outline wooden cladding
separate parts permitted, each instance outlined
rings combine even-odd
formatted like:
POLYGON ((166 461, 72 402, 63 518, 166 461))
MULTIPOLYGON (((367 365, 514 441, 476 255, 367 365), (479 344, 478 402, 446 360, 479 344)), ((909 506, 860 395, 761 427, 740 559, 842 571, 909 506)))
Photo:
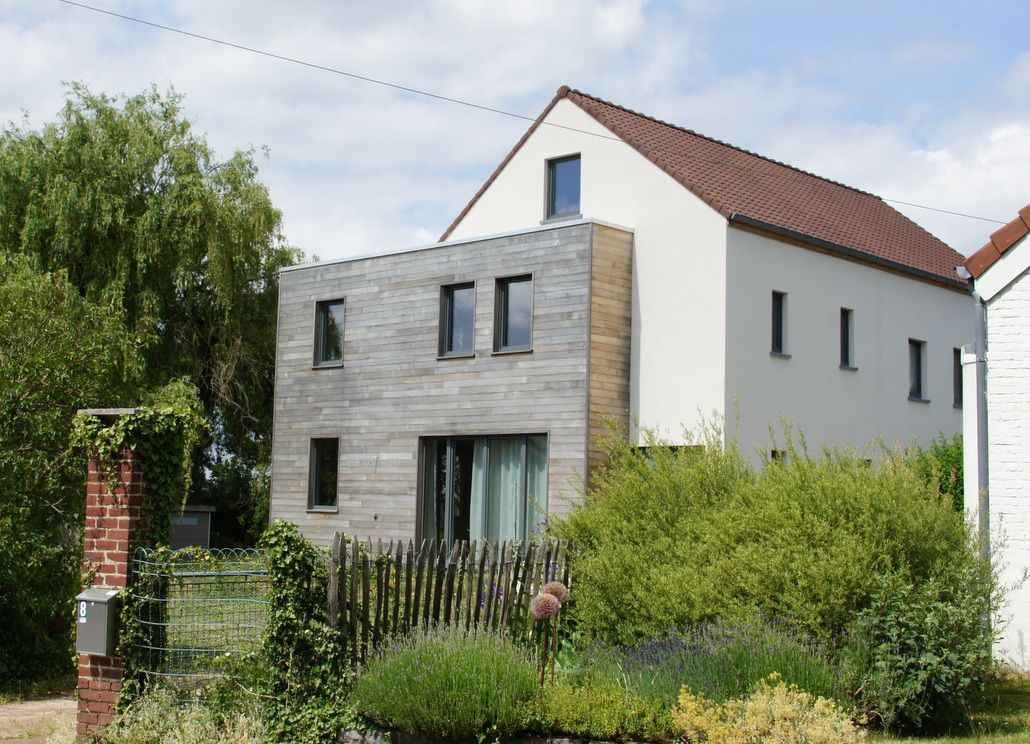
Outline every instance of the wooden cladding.
POLYGON ((557 580, 568 584, 568 545, 563 541, 479 543, 457 542, 451 546, 437 541, 423 542, 417 551, 412 541, 362 542, 337 532, 334 536, 330 553, 327 624, 343 633, 353 666, 364 663, 370 653, 391 635, 443 625, 463 628, 468 632, 491 630, 529 641, 540 631, 529 612, 530 601, 547 582, 557 580))

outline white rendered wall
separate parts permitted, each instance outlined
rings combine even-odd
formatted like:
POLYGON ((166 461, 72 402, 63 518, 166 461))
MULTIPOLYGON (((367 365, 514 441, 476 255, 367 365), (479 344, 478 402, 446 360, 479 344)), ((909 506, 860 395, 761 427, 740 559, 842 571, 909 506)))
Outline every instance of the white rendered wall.
MULTIPOLYGON (((1025 270, 1013 282, 994 296, 987 304, 988 368, 987 397, 989 494, 992 547, 1001 566, 1003 584, 1017 584, 1030 564, 1030 270, 1025 270)), ((1009 593, 1003 612, 1008 621, 998 648, 999 657, 1024 669, 1030 669, 1030 581, 1009 593)), ((995 265, 980 279, 985 279, 999 267, 995 265)))
POLYGON ((953 407, 953 349, 973 341, 973 317, 969 295, 731 227, 728 238, 727 289, 727 410, 739 405, 740 422, 739 441, 743 451, 757 461, 760 452, 783 447, 780 419, 787 416, 805 435, 810 451, 817 452, 825 445, 852 445, 861 450, 876 437, 904 445, 915 439, 924 445, 941 432, 950 436, 962 430, 961 410, 953 407), (930 403, 909 402, 909 337, 926 342, 926 393, 930 403), (771 356, 771 291, 787 292, 786 358, 771 356), (840 308, 853 309, 853 371, 840 368, 840 308), (769 424, 774 428, 777 445, 770 439, 769 424))
POLYGON ((549 126, 539 126, 449 237, 459 239, 537 226, 545 216, 546 160, 566 155, 581 153, 581 210, 583 217, 597 219, 634 229, 633 312, 631 379, 631 413, 646 427, 657 428, 672 441, 679 441, 683 426, 696 427, 700 414, 724 413, 725 305, 725 219, 625 143, 611 139, 613 135, 572 102, 563 99, 551 110, 546 121, 605 136, 599 137, 549 126))

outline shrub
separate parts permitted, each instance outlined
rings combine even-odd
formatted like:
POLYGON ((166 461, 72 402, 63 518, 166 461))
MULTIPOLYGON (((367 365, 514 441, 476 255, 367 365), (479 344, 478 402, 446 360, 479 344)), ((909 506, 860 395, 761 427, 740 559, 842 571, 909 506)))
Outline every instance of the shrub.
POLYGON ((635 695, 626 691, 613 682, 592 682, 582 686, 575 686, 563 681, 540 692, 531 709, 532 727, 542 733, 566 735, 588 739, 625 740, 668 742, 676 739, 677 733, 672 722, 669 706, 659 700, 635 695))
POLYGON ((841 708, 831 701, 786 684, 774 673, 758 684, 750 696, 720 704, 693 693, 685 686, 681 692, 678 705, 671 715, 675 724, 693 744, 708 742, 724 742, 728 744, 764 744, 771 741, 780 744, 856 744, 865 738, 865 733, 854 726, 841 708))
POLYGON ((856 701, 870 716, 895 727, 921 727, 928 722, 937 725, 954 722, 982 690, 991 666, 991 635, 984 627, 990 610, 990 599, 981 588, 991 580, 981 563, 969 561, 966 566, 944 565, 927 581, 917 586, 899 573, 882 577, 870 605, 861 614, 857 632, 861 689, 856 701))
POLYGON ((775 624, 759 622, 719 621, 696 626, 627 648, 590 648, 586 662, 576 676, 581 678, 617 680, 630 694, 662 700, 670 708, 675 704, 681 687, 686 685, 709 699, 720 702, 746 695, 761 680, 778 671, 787 684, 795 684, 804 690, 824 697, 840 699, 847 693, 839 670, 826 651, 797 632, 775 624))
POLYGON ((914 455, 913 464, 926 481, 935 487, 952 502, 954 509, 960 513, 964 511, 963 450, 962 436, 957 434, 950 438, 941 433, 931 443, 928 449, 919 449, 914 455))
POLYGON ((551 528, 560 537, 569 539, 578 549, 571 556, 570 574, 576 577, 576 599, 573 611, 578 628, 587 636, 623 646, 663 634, 670 629, 716 616, 712 609, 719 607, 719 588, 707 582, 705 566, 694 548, 705 541, 707 516, 755 477, 733 447, 722 449, 717 432, 708 431, 699 446, 674 450, 651 438, 646 453, 628 443, 626 437, 616 434, 600 442, 607 455, 608 466, 594 473, 594 486, 584 494, 582 506, 574 508, 566 518, 554 518, 551 528))
POLYGON ((524 707, 537 693, 536 666, 531 654, 495 634, 483 632, 467 636, 459 628, 433 630, 427 634, 402 637, 390 644, 369 662, 355 683, 351 700, 357 712, 380 727, 400 729, 409 732, 458 739, 473 737, 479 734, 504 735, 519 731, 525 720, 524 707))
POLYGON ((610 461, 580 505, 554 527, 578 546, 571 565, 578 593, 572 616, 586 638, 626 646, 668 630, 721 618, 744 620, 772 616, 838 652, 852 641, 860 620, 866 634, 855 642, 868 648, 839 656, 858 660, 861 675, 852 688, 888 720, 910 720, 927 726, 948 706, 962 705, 979 683, 981 650, 991 647, 991 624, 967 622, 998 606, 995 573, 981 558, 970 527, 905 453, 885 452, 876 468, 852 452, 826 452, 818 458, 791 444, 786 459, 769 462, 756 474, 733 449, 710 432, 697 448, 675 450, 652 442, 646 455, 620 436, 606 441, 610 461), (927 633, 938 617, 956 620, 950 627, 940 625, 931 656, 924 656, 917 643, 896 644, 895 635, 927 633), (935 613, 931 616, 901 613, 907 596, 935 613), (895 647, 904 659, 886 652, 895 647))

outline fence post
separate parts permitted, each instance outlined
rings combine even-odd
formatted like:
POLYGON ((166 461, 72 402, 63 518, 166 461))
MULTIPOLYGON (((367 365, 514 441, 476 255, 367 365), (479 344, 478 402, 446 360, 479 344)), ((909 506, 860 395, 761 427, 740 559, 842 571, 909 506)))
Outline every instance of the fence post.
MULTIPOLYGON (((143 528, 143 499, 146 487, 146 480, 137 454, 127 446, 119 455, 115 465, 117 471, 110 481, 105 466, 93 451, 89 456, 85 508, 83 573, 94 576, 93 586, 123 589, 130 584, 131 576, 130 558, 141 537, 143 528)), ((86 741, 113 721, 123 678, 122 660, 117 657, 80 654, 78 658, 78 694, 77 733, 78 741, 86 741)), ((134 414, 135 409, 97 409, 82 412, 97 416, 108 425, 121 416, 134 414)))

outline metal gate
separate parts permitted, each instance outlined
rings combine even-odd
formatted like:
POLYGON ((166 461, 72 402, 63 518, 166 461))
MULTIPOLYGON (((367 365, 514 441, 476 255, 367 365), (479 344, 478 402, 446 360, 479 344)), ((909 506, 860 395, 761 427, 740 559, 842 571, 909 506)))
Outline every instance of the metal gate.
POLYGON ((196 677, 217 675, 225 662, 234 656, 259 650, 268 612, 269 575, 264 555, 256 550, 208 550, 188 548, 177 551, 137 549, 133 561, 134 581, 130 592, 140 633, 136 642, 142 672, 161 677, 196 677))

